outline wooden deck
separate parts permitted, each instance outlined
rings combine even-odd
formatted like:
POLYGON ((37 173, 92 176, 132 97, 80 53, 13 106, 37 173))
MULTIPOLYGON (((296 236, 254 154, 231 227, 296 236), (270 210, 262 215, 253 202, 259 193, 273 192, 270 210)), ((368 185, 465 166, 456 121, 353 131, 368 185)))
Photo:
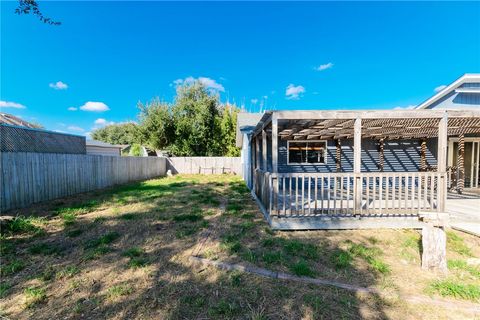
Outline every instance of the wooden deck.
POLYGON ((420 228, 424 225, 419 219, 421 214, 432 212, 439 212, 438 202, 441 196, 439 181, 445 181, 445 177, 435 172, 395 173, 363 173, 359 174, 349 173, 274 174, 258 170, 254 174, 254 187, 253 194, 258 200, 260 206, 272 228, 284 230, 315 229, 347 229, 370 228, 420 228))

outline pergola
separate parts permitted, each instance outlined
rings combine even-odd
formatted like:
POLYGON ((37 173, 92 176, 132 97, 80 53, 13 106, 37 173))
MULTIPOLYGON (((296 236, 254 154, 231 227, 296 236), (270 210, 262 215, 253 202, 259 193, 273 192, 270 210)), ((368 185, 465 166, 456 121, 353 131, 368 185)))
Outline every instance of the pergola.
MULTIPOLYGON (((287 212, 288 195, 283 195, 288 184, 284 179, 290 179, 291 186, 296 185, 291 181, 292 177, 298 181, 299 174, 290 174, 278 173, 278 139, 291 140, 336 140, 338 148, 342 139, 353 139, 353 172, 340 172, 328 174, 328 184, 333 176, 348 184, 348 192, 353 191, 345 201, 341 200, 339 205, 350 205, 344 202, 352 199, 352 214, 359 214, 365 206, 363 202, 370 191, 371 181, 365 179, 374 179, 376 188, 380 190, 380 194, 375 194, 373 198, 380 202, 380 206, 391 207, 388 202, 392 195, 389 191, 398 192, 399 185, 396 179, 400 179, 400 201, 403 195, 408 198, 409 204, 405 207, 415 206, 416 213, 429 208, 422 208, 420 203, 428 192, 436 192, 430 196, 431 205, 430 209, 440 212, 445 211, 447 160, 447 141, 449 136, 459 137, 459 168, 461 177, 462 169, 463 136, 480 134, 480 110, 408 110, 342 111, 273 111, 265 113, 253 132, 252 147, 256 158, 252 163, 263 163, 263 171, 256 166, 255 171, 262 175, 266 173, 268 177, 256 177, 254 189, 257 195, 264 203, 267 210, 273 213, 287 212), (383 144, 386 140, 409 139, 419 139, 424 141, 430 138, 437 138, 437 164, 435 176, 399 172, 395 173, 382 173, 383 162, 383 144), (368 173, 361 173, 361 139, 373 139, 378 141, 380 146, 379 164, 380 172, 368 173), (410 196, 410 188, 420 192, 420 180, 422 188, 425 184, 425 180, 430 181, 429 190, 425 189, 425 195, 421 194, 410 196), (267 171, 267 140, 271 143, 271 172, 267 171), (278 189, 278 185, 283 185, 283 190, 278 189), (260 189, 270 190, 268 194, 260 189), (283 207, 279 204, 283 201, 283 207)), ((322 188, 327 174, 319 174, 308 175, 308 206, 314 202, 315 208, 325 205, 324 199, 317 200, 317 180, 322 178, 322 188), (316 198, 310 198, 310 184, 316 198), (315 179, 315 191, 312 184, 310 179, 315 179)), ((422 171, 425 165, 424 156, 425 143, 422 143, 422 171)), ((301 202, 302 212, 307 204, 301 202)), ((300 176, 304 184, 306 174, 300 176)), ((392 199, 392 205, 396 207, 396 200, 392 199)), ((340 193, 347 187, 342 187, 340 193)))

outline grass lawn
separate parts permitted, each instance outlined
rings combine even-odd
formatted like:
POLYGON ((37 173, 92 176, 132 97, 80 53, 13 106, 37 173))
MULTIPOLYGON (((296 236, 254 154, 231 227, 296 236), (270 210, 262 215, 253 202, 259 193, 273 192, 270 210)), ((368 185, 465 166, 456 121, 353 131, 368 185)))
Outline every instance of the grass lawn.
POLYGON ((188 176, 184 175, 136 183, 58 200, 9 213, 20 216, 2 230, 0 250, 1 255, 0 314, 12 319, 84 319, 221 319, 230 318, 253 319, 443 319, 469 319, 475 316, 450 308, 406 303, 398 295, 420 295, 445 298, 454 301, 480 302, 480 268, 467 264, 468 258, 480 258, 480 239, 453 231, 448 232, 449 275, 444 276, 422 271, 420 265, 419 233, 411 230, 382 230, 275 232, 269 229, 243 182, 237 177, 227 175, 211 176, 188 176), (317 277, 365 287, 375 287, 388 292, 388 296, 358 294, 342 289, 261 277, 236 271, 232 272, 193 265, 189 259, 191 255, 224 262, 251 265, 301 276, 317 277))

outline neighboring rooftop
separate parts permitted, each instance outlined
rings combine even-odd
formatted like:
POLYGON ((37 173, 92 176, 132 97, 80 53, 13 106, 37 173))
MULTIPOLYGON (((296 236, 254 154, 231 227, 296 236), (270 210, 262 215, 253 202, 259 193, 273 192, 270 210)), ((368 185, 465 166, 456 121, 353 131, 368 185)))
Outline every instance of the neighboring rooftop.
POLYGON ((108 148, 118 148, 122 149, 126 146, 122 145, 116 145, 100 141, 96 140, 86 140, 86 145, 88 146, 92 146, 108 148))
MULTIPOLYGON (((465 74, 459 78, 439 92, 419 105, 418 105, 416 109, 428 109, 432 108, 436 106, 441 102, 447 100, 456 94, 460 93, 465 94, 480 94, 480 74, 465 74)), ((457 99, 459 104, 464 103, 463 99, 457 99)), ((451 102, 446 105, 451 107, 451 102)), ((463 105, 462 107, 471 107, 463 105)), ((474 101, 480 100, 478 99, 474 101)), ((478 101, 477 104, 478 107, 478 101)))
POLYGON ((5 124, 30 128, 40 128, 40 126, 35 124, 30 123, 16 116, 10 114, 4 113, 0 113, 0 124, 5 124))

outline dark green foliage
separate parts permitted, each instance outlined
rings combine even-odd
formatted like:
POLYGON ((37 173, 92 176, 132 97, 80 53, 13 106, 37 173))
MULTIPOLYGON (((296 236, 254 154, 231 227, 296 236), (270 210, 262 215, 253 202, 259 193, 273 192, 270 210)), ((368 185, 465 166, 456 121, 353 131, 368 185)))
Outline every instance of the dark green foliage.
POLYGON ((212 306, 208 309, 208 314, 215 317, 215 316, 227 318, 230 318, 239 313, 241 310, 237 303, 225 300, 226 299, 221 299, 218 303, 212 306))
POLYGON ((112 124, 92 131, 92 138, 96 140, 102 141, 113 144, 131 144, 140 143, 141 139, 141 134, 140 129, 138 125, 132 122, 128 122, 126 123, 116 124, 112 124))
POLYGON ((24 269, 25 265, 22 261, 18 260, 14 260, 8 263, 5 263, 5 261, 2 261, 2 263, 0 267, 0 273, 2 276, 6 275, 10 275, 18 272, 24 269))
MULTIPOLYGON (((34 223, 38 219, 31 217, 25 218, 27 217, 19 216, 12 219, 6 226, 4 230, 11 234, 20 234, 25 233, 37 235, 40 235, 44 233, 44 231, 34 223)), ((3 229, 2 232, 3 234, 3 229)))
POLYGON ((66 233, 67 236, 70 237, 76 237, 82 234, 84 232, 80 229, 71 229, 73 230, 68 230, 66 233))
POLYGON ((0 298, 4 298, 7 294, 8 290, 11 288, 11 284, 6 282, 1 282, 0 285, 0 298))
POLYGON ((48 255, 59 254, 62 250, 61 248, 55 245, 50 244, 46 243, 35 243, 28 249, 31 254, 39 254, 48 255))
POLYGON ((101 245, 107 245, 111 243, 120 237, 120 234, 116 232, 109 232, 96 239, 94 239, 87 242, 85 247, 88 249, 89 248, 93 248, 97 247, 101 245))
MULTIPOLYGON (((235 144, 236 120, 239 109, 231 104, 221 105, 218 94, 210 90, 199 81, 186 81, 176 87, 177 92, 173 103, 162 102, 158 97, 147 103, 138 103, 139 113, 139 125, 132 123, 110 125, 93 131, 92 138, 114 144, 141 144, 156 150, 167 150, 171 153, 178 156, 238 156, 240 152, 235 144)), ((131 153, 135 153, 134 149, 131 153)))
POLYGON ((307 276, 311 277, 315 275, 315 274, 311 269, 307 262, 300 260, 299 262, 295 263, 290 266, 290 270, 293 271, 291 272, 298 276, 307 276))
POLYGON ((199 221, 203 219, 203 217, 201 214, 195 213, 191 213, 189 214, 182 214, 174 216, 172 219, 177 222, 182 222, 186 221, 193 222, 199 221))

